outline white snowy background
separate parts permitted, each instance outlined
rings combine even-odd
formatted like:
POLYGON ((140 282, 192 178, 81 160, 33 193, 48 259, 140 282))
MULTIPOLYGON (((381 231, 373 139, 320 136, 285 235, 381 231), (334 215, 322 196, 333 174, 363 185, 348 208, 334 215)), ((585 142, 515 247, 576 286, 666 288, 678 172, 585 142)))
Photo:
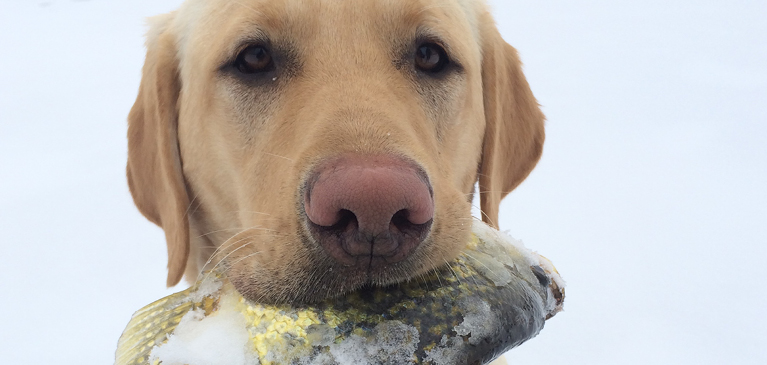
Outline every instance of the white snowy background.
MULTIPOLYGON (((548 118, 544 157, 527 181, 503 203, 501 227, 553 261, 568 282, 566 310, 549 321, 539 336, 506 355, 512 364, 767 364, 767 297, 763 285, 767 272, 767 2, 760 0, 492 1, 503 37, 520 51, 528 78, 548 118)), ((162 232, 143 218, 134 207, 123 175, 126 156, 126 116, 136 96, 143 59, 144 18, 176 8, 180 0, 84 1, 58 0, 40 1, 0 0, 0 362, 7 364, 111 364, 117 339, 134 310, 182 288, 164 289, 166 252, 162 232)))

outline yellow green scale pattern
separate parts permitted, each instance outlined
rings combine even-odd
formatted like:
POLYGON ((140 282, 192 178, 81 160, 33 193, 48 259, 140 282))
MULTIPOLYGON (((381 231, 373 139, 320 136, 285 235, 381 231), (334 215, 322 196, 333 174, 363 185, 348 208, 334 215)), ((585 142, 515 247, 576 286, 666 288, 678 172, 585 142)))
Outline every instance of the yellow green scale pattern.
MULTIPOLYGON (((377 325, 389 321, 398 321, 416 329, 418 334, 418 346, 412 358, 414 364, 427 363, 429 351, 444 345, 445 336, 462 339, 462 361, 471 364, 487 363, 500 354, 536 335, 542 328, 547 314, 544 309, 547 294, 546 284, 519 279, 506 285, 498 286, 469 265, 477 262, 462 255, 447 267, 427 277, 388 287, 367 288, 311 306, 301 307, 262 305, 249 302, 241 296, 225 278, 217 278, 224 283, 221 289, 197 301, 190 300, 190 295, 197 290, 200 284, 152 303, 135 313, 120 339, 116 356, 116 365, 148 365, 152 348, 165 343, 185 314, 192 310, 203 309, 206 316, 217 311, 223 296, 235 299, 236 309, 245 316, 253 352, 257 354, 261 364, 295 363, 299 360, 308 360, 328 351, 330 343, 320 341, 318 329, 330 330, 333 337, 332 342, 337 344, 352 336, 371 337, 377 325), (470 345, 467 337, 458 336, 454 328, 462 323, 467 311, 465 303, 477 299, 487 303, 501 321, 483 338, 470 345), (273 351, 281 351, 279 360, 275 360, 273 351)), ((475 236, 466 249, 465 254, 477 249, 478 240, 475 236)), ((160 365, 160 361, 153 361, 151 365, 160 365)))

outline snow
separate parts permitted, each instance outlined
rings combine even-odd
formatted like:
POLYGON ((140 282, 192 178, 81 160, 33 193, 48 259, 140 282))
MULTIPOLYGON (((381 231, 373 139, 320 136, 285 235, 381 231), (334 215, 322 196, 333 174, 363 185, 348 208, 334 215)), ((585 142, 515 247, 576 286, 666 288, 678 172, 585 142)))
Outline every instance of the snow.
POLYGON ((426 352, 425 363, 442 364, 460 364, 466 362, 466 353, 463 349, 465 346, 463 339, 459 337, 449 337, 444 334, 439 345, 433 349, 426 352))
MULTIPOLYGON (((507 354, 510 364, 634 364, 767 364, 767 320, 761 303, 767 302, 767 293, 758 290, 760 278, 767 277, 767 123, 767 2, 754 0, 707 2, 685 0, 528 2, 491 0, 502 35, 520 51, 527 77, 548 118, 543 159, 527 180, 502 203, 500 226, 552 260, 568 281, 567 310, 549 321, 539 336, 507 354)), ((0 1, 0 227, 2 234, 0 329, 0 356, 4 363, 43 364, 112 364, 117 339, 135 310, 176 290, 165 290, 166 251, 163 232, 146 221, 133 206, 125 181, 126 115, 136 96, 143 59, 144 18, 175 9, 181 0, 87 1, 0 1)))
POLYGON ((477 298, 473 298, 470 300, 465 300, 458 304, 464 314, 464 318, 461 324, 453 328, 459 336, 469 336, 468 342, 473 345, 479 344, 482 339, 488 337, 499 327, 496 323, 498 322, 489 304, 482 300, 477 298))
POLYGON ((330 344, 330 353, 338 365, 411 364, 419 341, 419 334, 416 328, 398 321, 386 321, 376 325, 372 338, 366 338, 353 334, 338 344, 330 344))
POLYGON ((167 342, 159 346, 155 346, 150 355, 150 361, 159 360, 165 365, 184 365, 188 364, 201 365, 259 365, 258 357, 250 348, 249 334, 246 328, 246 319, 241 313, 235 310, 236 306, 230 303, 221 303, 222 310, 205 317, 203 310, 199 309, 188 312, 182 319, 173 334, 169 336, 167 342))
POLYGON ((198 287, 188 296, 187 300, 193 302, 201 302, 205 296, 210 296, 219 291, 222 287, 223 283, 216 277, 208 273, 200 275, 205 275, 202 279, 198 281, 198 287))

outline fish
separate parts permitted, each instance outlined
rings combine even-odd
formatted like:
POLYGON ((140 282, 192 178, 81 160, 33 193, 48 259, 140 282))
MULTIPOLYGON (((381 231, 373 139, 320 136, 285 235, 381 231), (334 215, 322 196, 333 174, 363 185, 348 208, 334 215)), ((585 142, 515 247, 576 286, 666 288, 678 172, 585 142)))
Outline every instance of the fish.
POLYGON ((230 359, 219 361, 230 365, 273 364, 430 364, 441 365, 464 364, 487 364, 509 350, 536 336, 544 327, 545 322, 564 309, 565 283, 551 262, 543 256, 529 250, 520 241, 475 220, 470 240, 457 258, 427 276, 384 287, 368 287, 311 305, 273 305, 252 302, 240 295, 224 273, 215 270, 204 273, 192 287, 149 304, 135 313, 118 341, 115 365, 185 365, 209 364, 203 357, 224 354, 230 359))

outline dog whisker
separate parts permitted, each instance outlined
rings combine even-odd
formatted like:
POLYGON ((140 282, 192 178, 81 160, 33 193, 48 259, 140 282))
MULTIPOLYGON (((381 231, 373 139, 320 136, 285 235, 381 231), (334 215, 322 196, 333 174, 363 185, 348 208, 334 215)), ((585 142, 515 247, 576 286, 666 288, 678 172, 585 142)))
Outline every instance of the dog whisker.
MULTIPOLYGON (((263 229, 265 232, 259 232, 256 234, 252 234, 242 237, 235 241, 232 241, 234 238, 251 229, 262 229, 257 227, 250 227, 252 228, 245 229, 232 236, 219 246, 218 246, 214 252, 208 259, 203 267, 207 267, 210 263, 229 248, 245 240, 251 240, 257 237, 284 237, 284 234, 277 234, 274 230, 263 229)), ((255 244, 255 242, 251 241, 246 244, 234 250, 228 252, 223 258, 219 259, 217 264, 211 269, 211 271, 217 267, 219 263, 224 261, 229 256, 236 251, 247 245, 255 244)))
POLYGON ((262 253, 261 251, 257 251, 244 256, 231 263, 226 265, 228 267, 225 267, 223 273, 227 273, 230 270, 237 264, 240 262, 260 254, 262 253))
MULTIPOLYGON (((189 217, 189 212, 192 207, 196 201, 199 195, 198 191, 194 196, 192 200, 190 202, 187 208, 184 213, 185 218, 186 217, 189 217)), ((193 211, 192 214, 197 211, 195 207, 195 211, 193 211)))
MULTIPOLYGON (((214 230, 197 236, 196 238, 199 238, 211 235, 211 234, 229 231, 238 230, 243 230, 243 228, 239 227, 237 228, 231 228, 214 230)), ((254 226, 255 227, 250 227, 245 229, 247 230, 254 229, 266 231, 274 231, 272 230, 267 228, 263 228, 254 226)))
MULTIPOLYGON (((208 271, 208 276, 217 269, 220 264, 229 256, 235 252, 251 244, 253 242, 246 242, 246 243, 229 252, 227 255, 220 260, 218 260, 214 266, 209 270, 208 271)), ((206 266, 212 262, 214 256, 212 255, 210 259, 208 260, 204 266, 206 266)), ((249 239, 251 237, 247 237, 238 241, 238 242, 249 239)), ((207 275, 206 278, 207 280, 207 275)))
POLYGON ((238 213, 242 212, 245 213, 249 213, 258 214, 262 215, 271 216, 271 214, 263 212, 248 210, 236 210, 231 212, 238 213))
POLYGON ((284 156, 268 152, 263 152, 264 154, 284 159, 292 163, 295 163, 295 160, 289 158, 284 156))
POLYGON ((207 266, 219 253, 220 252, 225 249, 228 248, 229 244, 228 243, 233 239, 239 235, 249 230, 249 228, 246 228, 236 233, 219 245, 210 256, 206 261, 205 265, 203 265, 203 267, 207 266))
POLYGON ((452 267, 452 265, 445 259, 442 260, 446 263, 445 264, 451 273, 452 271, 453 276, 455 277, 459 284, 461 284, 461 279, 452 267))
MULTIPOLYGON (((211 259, 216 258, 216 256, 222 254, 227 249, 241 242, 246 240, 250 240, 257 237, 261 237, 268 236, 275 237, 276 235, 269 233, 261 233, 257 234, 253 234, 242 237, 235 241, 233 241, 226 245, 226 248, 222 245, 218 251, 211 255, 211 259)), ((220 259, 223 260, 233 252, 228 252, 225 257, 220 259)), ((248 242, 251 243, 256 243, 254 242, 248 242)))
MULTIPOLYGON (((251 240, 256 237, 263 236, 261 235, 251 235, 242 238, 228 245, 230 246, 246 240, 249 241, 244 244, 228 252, 225 256, 218 260, 214 267, 209 270, 209 274, 215 271, 218 267, 224 263, 227 258, 236 252, 243 248, 251 245, 255 243, 251 240)), ((230 268, 225 268, 224 272, 228 271, 231 267, 245 259, 254 256, 253 254, 249 254, 244 257, 239 259, 232 263, 226 265, 230 268)), ((214 253, 211 257, 206 264, 206 267, 211 261, 215 255, 214 253)), ((260 251, 256 252, 260 254, 260 251)), ((219 251, 220 253, 224 251, 219 251)))
POLYGON ((490 224, 494 226, 498 226, 483 210, 479 207, 475 205, 472 204, 472 208, 473 207, 479 210, 480 213, 483 217, 483 219, 487 219, 490 224))
POLYGON ((431 264, 432 268, 426 272, 427 276, 433 272, 435 273, 441 288, 443 285, 440 278, 438 267, 434 261, 431 257, 427 255, 426 258, 429 262, 431 264))
MULTIPOLYGON (((470 272, 472 272, 471 271, 468 266, 463 263, 458 262, 460 263, 459 264, 465 271, 470 272)), ((475 287, 479 287, 479 283, 478 283, 476 278, 473 274, 471 277, 471 278, 475 286, 475 287)))
MULTIPOLYGON (((210 264, 214 258, 230 246, 240 242, 245 239, 250 239, 259 235, 253 235, 244 238, 232 243, 229 243, 232 239, 249 230, 254 229, 258 229, 261 227, 250 227, 245 229, 244 229, 237 233, 233 235, 228 239, 221 244, 210 256, 206 262, 203 266, 203 268, 210 264)), ((270 233, 266 233, 270 235, 275 235, 270 233)))

